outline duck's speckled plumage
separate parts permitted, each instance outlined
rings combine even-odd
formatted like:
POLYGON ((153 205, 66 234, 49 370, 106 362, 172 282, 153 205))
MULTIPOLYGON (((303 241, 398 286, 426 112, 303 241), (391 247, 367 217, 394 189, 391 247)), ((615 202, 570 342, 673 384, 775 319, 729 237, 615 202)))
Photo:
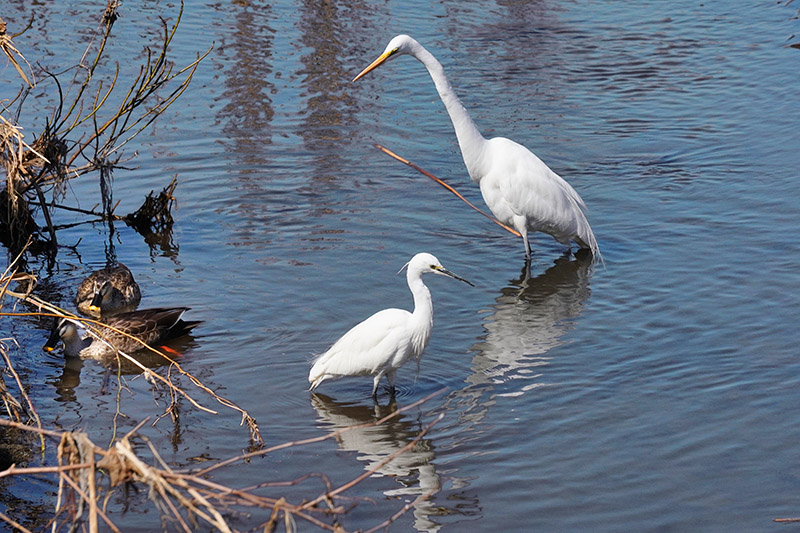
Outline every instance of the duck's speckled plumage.
POLYGON ((140 289, 129 269, 123 263, 119 263, 115 266, 110 266, 94 272, 81 282, 77 290, 76 301, 77 308, 82 314, 98 318, 135 310, 141 299, 140 289))
POLYGON ((93 325, 106 342, 89 335, 81 338, 75 323, 63 317, 56 324, 44 348, 47 352, 54 350, 59 341, 63 341, 65 355, 69 357, 80 357, 84 359, 102 359, 115 356, 116 352, 112 345, 118 350, 129 353, 140 350, 144 347, 138 342, 110 328, 114 328, 134 337, 152 346, 183 336, 200 323, 200 321, 184 321, 181 317, 188 308, 154 308, 124 313, 108 318, 105 322, 109 327, 93 325))

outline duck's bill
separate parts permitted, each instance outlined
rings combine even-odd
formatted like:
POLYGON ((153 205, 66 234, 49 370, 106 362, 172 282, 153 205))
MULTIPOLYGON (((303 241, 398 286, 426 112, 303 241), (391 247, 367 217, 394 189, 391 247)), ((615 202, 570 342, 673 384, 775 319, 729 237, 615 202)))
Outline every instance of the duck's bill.
POLYGON ((56 327, 51 333, 45 344, 42 348, 45 351, 49 353, 55 350, 57 346, 60 339, 59 333, 56 327))
POLYGON ((99 290, 93 297, 92 301, 90 302, 89 309, 93 312, 99 312, 101 308, 103 297, 99 290))

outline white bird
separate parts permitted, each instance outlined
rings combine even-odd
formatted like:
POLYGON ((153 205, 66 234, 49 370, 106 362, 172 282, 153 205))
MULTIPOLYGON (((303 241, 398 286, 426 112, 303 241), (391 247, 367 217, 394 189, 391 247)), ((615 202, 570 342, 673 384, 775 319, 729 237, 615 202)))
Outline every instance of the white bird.
POLYGON ((316 358, 309 374, 310 390, 312 391, 327 379, 336 379, 348 376, 374 376, 372 395, 376 396, 379 381, 385 376, 393 393, 396 371, 413 357, 419 360, 429 340, 433 324, 433 306, 430 291, 421 279, 423 274, 432 273, 443 275, 474 285, 444 268, 436 257, 428 253, 417 253, 403 268, 407 267, 407 281, 414 298, 414 313, 395 308, 385 309, 374 314, 348 331, 327 351, 316 358))
POLYGON ((426 67, 451 119, 465 164, 472 180, 478 184, 485 202, 496 218, 519 232, 524 240, 526 258, 530 259, 529 232, 541 231, 554 237, 557 241, 569 245, 572 240, 581 247, 590 249, 595 259, 601 259, 596 239, 583 211, 585 204, 576 191, 527 148, 507 138, 497 137, 490 139, 484 138, 454 92, 439 61, 412 37, 399 34, 391 40, 383 53, 352 80, 356 81, 391 58, 405 54, 412 55, 426 67))

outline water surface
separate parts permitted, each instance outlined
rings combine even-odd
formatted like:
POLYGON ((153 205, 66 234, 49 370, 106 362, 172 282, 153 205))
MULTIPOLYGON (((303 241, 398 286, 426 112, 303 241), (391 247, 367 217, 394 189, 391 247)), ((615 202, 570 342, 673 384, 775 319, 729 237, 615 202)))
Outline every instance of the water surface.
MULTIPOLYGON (((795 139, 800 110, 796 86, 800 50, 788 46, 798 31, 793 5, 678 2, 441 2, 213 2, 188 4, 171 53, 179 66, 214 45, 187 92, 151 130, 127 149, 136 159, 114 175, 118 212, 132 212, 145 194, 179 175, 174 243, 153 249, 125 226, 113 237, 117 256, 133 270, 143 289, 142 306, 185 305, 204 323, 184 350, 183 367, 254 415, 270 445, 372 420, 444 388, 448 391, 385 425, 215 472, 213 481, 239 486, 298 477, 313 468, 344 484, 411 441, 436 415, 446 415, 418 444, 348 493, 374 501, 356 506, 342 522, 347 530, 372 527, 423 493, 434 493, 389 528, 398 531, 478 530, 767 529, 773 518, 800 515, 799 401, 797 236, 800 156, 795 139), (401 56, 353 85, 349 80, 377 56, 396 33, 410 33, 438 57, 483 134, 508 136, 526 145, 573 185, 585 199, 606 265, 577 260, 546 235, 535 236, 530 279, 524 277, 523 245, 418 173, 376 151, 374 142, 384 145, 455 185, 474 203, 483 205, 478 189, 469 182, 447 115, 421 63, 401 56), (475 289, 441 278, 428 280, 435 302, 435 329, 418 373, 412 364, 398 373, 398 397, 372 403, 369 378, 326 383, 315 397, 306 392, 309 361, 355 323, 385 306, 411 308, 411 296, 398 269, 417 251, 431 251, 449 268, 477 284, 475 289)), ((93 362, 67 367, 58 355, 41 354, 47 325, 4 318, 4 335, 18 338, 12 359, 24 372, 39 413, 48 426, 84 429, 103 446, 145 416, 160 416, 167 397, 140 378, 127 377, 117 412, 116 392, 102 394, 103 369, 93 362)), ((239 454, 249 441, 236 413, 206 415, 183 403, 178 424, 165 419, 143 430, 176 468, 239 454)), ((33 6, 14 1, 3 17, 10 24, 37 13, 33 29, 14 42, 46 67, 77 57, 85 47, 86 13, 100 12, 105 4, 77 1, 33 6)), ((57 270, 37 272, 58 304, 69 305, 78 280, 105 263, 108 229, 83 225, 59 232, 61 243, 80 243, 75 250, 61 249, 57 270)), ((115 31, 114 52, 138 51, 158 34, 158 16, 174 18, 177 6, 169 2, 124 2, 115 31)), ((50 503, 54 486, 35 480, 9 483, 3 490, 11 498, 50 503)), ((66 200, 89 208, 100 200, 96 180, 74 180, 66 200)), ((129 509, 119 524, 161 526, 155 514, 129 509)), ((295 500, 316 495, 321 487, 306 485, 286 490, 295 500)), ((267 518, 240 516, 234 525, 248 530, 267 518)), ((135 66, 120 59, 123 76, 133 77, 135 66)))

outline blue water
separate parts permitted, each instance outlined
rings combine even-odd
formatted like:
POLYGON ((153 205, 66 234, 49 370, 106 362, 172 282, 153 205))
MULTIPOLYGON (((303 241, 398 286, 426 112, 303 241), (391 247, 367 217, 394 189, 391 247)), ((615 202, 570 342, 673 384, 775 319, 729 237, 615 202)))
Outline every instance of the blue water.
MULTIPOLYGON (((445 417, 416 446, 346 493, 364 500, 342 519, 346 530, 371 528, 423 493, 434 492, 391 525, 390 530, 764 530, 777 518, 800 515, 800 386, 797 276, 800 180, 798 69, 797 8, 792 3, 602 2, 305 2, 188 4, 171 52, 178 67, 215 45, 187 91, 154 126, 125 149, 134 159, 115 173, 114 194, 121 214, 136 210, 145 194, 178 176, 173 247, 152 249, 132 229, 116 226, 115 249, 142 285, 142 306, 187 305, 192 319, 204 320, 182 358, 183 367, 255 417, 269 445, 300 439, 374 419, 392 408, 385 393, 374 407, 368 377, 324 384, 315 398, 306 391, 309 361, 358 321, 384 307, 413 305, 399 268, 416 252, 427 251, 476 285, 475 289, 441 278, 427 280, 435 301, 435 330, 417 374, 413 364, 399 372, 396 407, 404 407, 443 388, 448 390, 389 424, 214 472, 213 481, 238 487, 323 471, 336 484, 346 483, 406 444, 440 413, 445 417), (378 142, 451 183, 476 205, 483 206, 478 189, 468 179, 448 117, 423 66, 410 57, 397 58, 353 85, 350 81, 398 33, 410 33, 436 55, 484 135, 509 137, 526 145, 576 188, 584 200, 606 264, 593 266, 577 260, 546 235, 535 236, 530 280, 525 280, 522 244, 420 174, 375 150, 378 142)), ((40 353, 47 325, 3 318, 4 333, 20 340, 11 357, 27 373, 30 393, 46 426, 84 429, 101 446, 146 416, 159 417, 168 396, 140 378, 128 377, 117 404, 116 392, 100 394, 104 370, 92 361, 68 370, 60 356, 40 353)), ((197 394, 221 415, 207 415, 182 402, 179 424, 166 418, 142 430, 176 468, 238 455, 249 442, 238 415, 197 394)), ((102 12, 103 3, 76 2, 31 6, 13 1, 4 18, 10 25, 37 13, 33 29, 14 41, 27 57, 51 66, 74 60, 85 46, 86 13, 102 12)), ((84 225, 59 231, 60 243, 80 243, 75 251, 61 249, 57 271, 38 270, 56 302, 69 307, 76 282, 105 263, 108 229, 84 225)), ((158 37, 158 15, 174 19, 177 6, 166 2, 124 2, 111 51, 130 81, 142 48, 158 37)), ((88 176, 73 181, 63 203, 90 207, 100 201, 96 179, 88 176)), ((5 486, 8 495, 52 507, 51 486, 20 481, 5 486)), ((143 499, 118 518, 121 526, 159 528, 160 521, 143 499)), ((310 482, 284 490, 291 501, 315 497, 323 487, 310 482)), ((233 518, 234 527, 247 530, 269 518, 258 511, 233 518)), ((43 119, 32 114, 21 119, 30 134, 43 119)), ((57 211, 60 224, 82 219, 57 211)), ((3 99, 17 86, 3 82, 3 99)))

